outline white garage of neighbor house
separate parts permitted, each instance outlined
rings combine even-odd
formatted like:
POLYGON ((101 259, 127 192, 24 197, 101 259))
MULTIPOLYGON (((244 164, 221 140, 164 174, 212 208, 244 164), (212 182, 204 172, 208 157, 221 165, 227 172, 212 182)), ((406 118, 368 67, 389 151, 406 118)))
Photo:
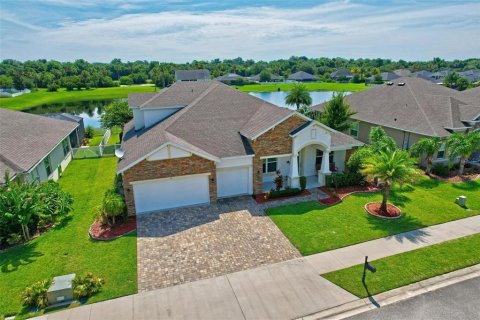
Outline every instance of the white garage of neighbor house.
POLYGON ((118 164, 117 173, 122 174, 125 197, 129 214, 140 214, 155 211, 215 202, 219 198, 259 194, 273 186, 273 179, 278 169, 285 178, 285 186, 298 187, 301 175, 307 177, 308 187, 314 188, 324 185, 326 176, 333 170, 343 170, 347 152, 363 144, 349 136, 331 129, 303 115, 286 108, 282 108, 236 90, 217 81, 177 82, 170 87, 157 93, 129 94, 129 106, 133 109, 134 119, 125 126, 122 142, 123 155, 118 164))
POLYGON ((49 179, 57 180, 60 174, 60 170, 64 170, 71 160, 71 145, 70 138, 78 125, 77 123, 63 120, 59 120, 51 118, 15 111, 0 108, 0 183, 5 183, 4 178, 7 171, 11 180, 16 178, 31 181, 43 182, 49 179))

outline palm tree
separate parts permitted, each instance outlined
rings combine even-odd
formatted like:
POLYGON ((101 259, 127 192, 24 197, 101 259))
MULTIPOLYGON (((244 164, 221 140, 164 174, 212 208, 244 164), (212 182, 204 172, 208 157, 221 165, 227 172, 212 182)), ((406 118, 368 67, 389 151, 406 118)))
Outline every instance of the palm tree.
POLYGON ((344 95, 341 91, 340 93, 334 94, 331 100, 327 104, 324 110, 319 117, 319 121, 331 128, 338 131, 342 132, 348 130, 351 126, 351 122, 350 117, 357 113, 350 109, 350 105, 344 101, 344 95))
POLYGON ((302 84, 296 84, 285 98, 285 103, 292 106, 295 105, 297 110, 301 107, 309 107, 312 103, 312 99, 308 91, 306 86, 302 84))
POLYGON ((453 134, 448 137, 446 145, 449 156, 450 161, 454 161, 458 157, 460 158, 460 162, 459 175, 462 176, 464 171, 465 164, 472 154, 480 149, 480 131, 476 130, 466 134, 456 133, 453 134))
POLYGON ((373 154, 363 162, 363 167, 360 172, 365 175, 370 179, 377 178, 383 183, 383 199, 381 205, 380 210, 387 213, 387 205, 390 188, 397 183, 401 184, 415 181, 416 179, 421 173, 416 167, 416 162, 409 155, 406 151, 395 149, 396 150, 386 149, 373 154))
POLYGON ((415 157, 419 157, 421 162, 421 157, 425 155, 426 161, 426 173, 428 174, 430 173, 433 156, 438 152, 442 145, 442 140, 438 137, 434 137, 432 138, 423 138, 414 144, 410 149, 410 154, 415 157))

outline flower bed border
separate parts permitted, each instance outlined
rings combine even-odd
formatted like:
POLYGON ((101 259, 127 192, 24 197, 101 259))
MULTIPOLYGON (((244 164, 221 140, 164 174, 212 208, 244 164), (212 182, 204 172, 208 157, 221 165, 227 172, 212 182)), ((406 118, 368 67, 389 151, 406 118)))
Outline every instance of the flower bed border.
MULTIPOLYGON (((363 186, 364 190, 356 190, 349 192, 345 193, 341 193, 342 188, 343 189, 351 188, 352 187, 341 188, 335 189, 335 192, 341 191, 338 197, 334 196, 332 192, 330 192, 326 186, 320 187, 320 190, 325 193, 329 196, 329 198, 321 199, 318 201, 324 205, 329 206, 334 205, 339 203, 348 196, 357 193, 372 193, 377 192, 381 189, 370 184, 366 184, 368 185, 363 186), (330 202, 334 200, 336 201, 332 202, 330 202)), ((357 186, 355 187, 359 187, 361 186, 357 186)))
POLYGON ((263 203, 276 201, 289 199, 291 198, 302 197, 307 196, 312 194, 306 189, 299 194, 295 195, 290 195, 266 199, 264 198, 266 193, 264 193, 257 195, 253 196, 254 200, 259 204, 263 204, 263 203))
POLYGON ((110 237, 107 238, 99 237, 93 234, 92 229, 94 226, 98 221, 98 219, 93 222, 90 227, 88 232, 91 239, 98 241, 111 241, 134 232, 137 230, 136 220, 136 216, 129 216, 127 222, 123 223, 128 223, 134 220, 134 224, 135 228, 124 233, 110 237))
POLYGON ((367 207, 371 204, 377 204, 380 202, 369 202, 364 205, 364 207, 365 211, 370 215, 379 218, 389 220, 393 220, 401 218, 403 215, 401 209, 394 205, 389 203, 387 205, 387 209, 388 211, 388 207, 392 207, 398 210, 401 213, 397 216, 391 217, 381 216, 383 215, 378 215, 370 211, 367 207))

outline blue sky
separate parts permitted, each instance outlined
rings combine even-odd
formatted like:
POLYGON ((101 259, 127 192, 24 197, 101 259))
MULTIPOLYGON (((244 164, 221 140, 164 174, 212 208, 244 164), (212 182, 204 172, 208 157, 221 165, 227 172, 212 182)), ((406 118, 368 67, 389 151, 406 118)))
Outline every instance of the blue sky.
POLYGON ((194 60, 238 57, 268 60, 299 55, 311 57, 377 57, 412 60, 428 60, 437 56, 447 59, 460 59, 480 56, 480 1, 415 1, 411 0, 375 1, 248 1, 244 0, 228 1, 203 1, 173 0, 167 1, 119 0, 84 1, 80 0, 0 0, 0 59, 11 58, 21 60, 45 58, 66 61, 82 58, 92 61, 109 61, 116 57, 126 60, 152 60, 182 62, 194 60))

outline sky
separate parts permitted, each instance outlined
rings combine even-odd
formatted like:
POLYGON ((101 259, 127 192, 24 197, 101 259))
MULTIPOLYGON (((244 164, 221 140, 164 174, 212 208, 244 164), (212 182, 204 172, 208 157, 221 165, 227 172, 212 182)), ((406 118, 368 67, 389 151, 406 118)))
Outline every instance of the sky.
POLYGON ((434 56, 449 60, 480 57, 480 1, 440 1, 418 0, 349 1, 253 0, 196 1, 182 0, 153 1, 137 0, 42 0, 0 0, 0 59, 15 59, 23 61, 33 59, 53 59, 61 61, 71 61, 82 58, 89 61, 107 62, 120 57, 122 61, 151 60, 181 63, 196 60, 226 59, 240 57, 245 59, 270 60, 293 56, 363 58, 383 58, 411 60, 431 60, 434 56))

